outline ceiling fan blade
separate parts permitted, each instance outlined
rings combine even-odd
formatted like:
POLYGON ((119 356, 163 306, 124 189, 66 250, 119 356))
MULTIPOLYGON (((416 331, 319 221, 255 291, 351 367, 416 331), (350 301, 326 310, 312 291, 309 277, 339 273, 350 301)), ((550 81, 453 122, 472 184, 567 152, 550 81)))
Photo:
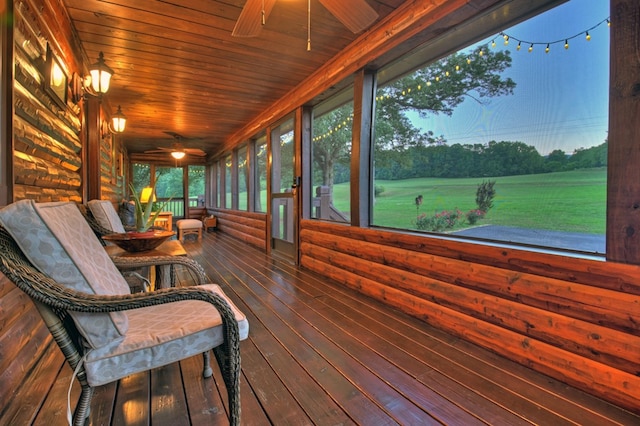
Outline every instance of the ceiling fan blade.
POLYGON ((198 148, 186 148, 183 150, 186 154, 190 155, 199 156, 205 156, 206 154, 204 151, 198 148))
POLYGON ((263 11, 265 21, 274 6, 276 0, 248 0, 243 8, 232 32, 232 36, 239 37, 253 37, 258 35, 262 27, 263 21, 263 11))
POLYGON ((320 2, 327 9, 341 22, 350 30, 354 33, 358 33, 364 30, 374 23, 378 17, 377 12, 368 4, 366 0, 320 0, 320 2))

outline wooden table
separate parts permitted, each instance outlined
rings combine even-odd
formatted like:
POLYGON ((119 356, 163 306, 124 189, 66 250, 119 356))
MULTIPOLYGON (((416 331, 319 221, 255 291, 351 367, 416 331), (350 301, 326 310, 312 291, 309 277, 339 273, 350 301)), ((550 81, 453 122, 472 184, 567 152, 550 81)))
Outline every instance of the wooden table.
POLYGON ((154 221, 154 226, 160 226, 170 231, 172 230, 173 224, 172 212, 168 212, 162 211, 158 216, 155 222, 154 221))
MULTIPOLYGON (((144 257, 167 256, 187 256, 187 253, 179 240, 169 240, 164 242, 154 250, 139 252, 128 252, 118 246, 112 245, 105 246, 105 249, 111 258, 117 257, 126 258, 144 257)), ((164 265, 155 268, 155 289, 172 287, 173 266, 169 265, 164 265)))

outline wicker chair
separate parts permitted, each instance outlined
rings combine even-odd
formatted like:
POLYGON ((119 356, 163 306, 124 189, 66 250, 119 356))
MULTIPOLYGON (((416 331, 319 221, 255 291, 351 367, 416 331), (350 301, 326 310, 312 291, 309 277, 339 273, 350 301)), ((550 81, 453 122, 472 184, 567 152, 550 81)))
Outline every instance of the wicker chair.
MULTIPOLYGON (((204 377, 212 377, 209 350, 214 350, 228 393, 230 424, 237 425, 240 421, 240 409, 239 386, 240 362, 239 341, 248 335, 248 324, 245 317, 222 292, 218 286, 210 285, 163 289, 155 292, 131 294, 92 294, 75 290, 56 281, 50 276, 40 272, 41 266, 35 267, 5 227, 0 225, 0 271, 33 300, 45 323, 71 367, 75 371, 82 390, 73 418, 74 425, 83 425, 87 417, 94 387, 117 380, 130 374, 180 360, 204 351, 204 377), (128 329, 132 331, 134 341, 141 328, 140 322, 133 324, 136 318, 153 313, 164 316, 169 315, 180 306, 184 309, 187 305, 177 305, 186 301, 204 301, 211 305, 200 305, 194 310, 189 304, 189 315, 199 316, 190 318, 192 325, 204 320, 210 323, 197 332, 193 331, 188 337, 198 335, 200 347, 181 347, 180 351, 172 350, 159 354, 157 358, 141 350, 140 356, 127 364, 129 352, 124 357, 118 355, 116 367, 104 373, 100 363, 104 362, 103 357, 113 355, 119 345, 125 345, 128 338, 125 331, 124 340, 115 340, 97 348, 87 333, 87 325, 78 319, 80 314, 90 318, 90 325, 94 327, 104 321, 92 315, 128 315, 128 329), (218 336, 218 341, 211 340, 208 347, 206 336, 218 336), (217 312, 219 316, 212 317, 210 312, 217 312)), ((166 330, 160 329, 150 334, 166 334, 166 330)), ((108 262, 108 257, 95 262, 108 262)), ((181 344, 185 340, 175 339, 176 343, 181 344)), ((145 321, 144 329, 147 334, 148 325, 145 321)), ((92 264, 93 259, 82 259, 92 264)), ((105 339, 100 331, 99 338, 105 339)), ((147 351, 156 349, 148 346, 147 351)), ((98 242, 90 244, 99 247, 98 242)), ((94 246, 93 253, 99 253, 94 246)))

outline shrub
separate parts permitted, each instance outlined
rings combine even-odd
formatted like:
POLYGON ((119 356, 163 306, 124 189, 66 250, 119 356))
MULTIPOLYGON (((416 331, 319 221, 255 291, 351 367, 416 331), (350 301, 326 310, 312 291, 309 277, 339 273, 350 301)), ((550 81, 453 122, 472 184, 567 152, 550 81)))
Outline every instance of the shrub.
POLYGON ((481 210, 477 209, 473 210, 470 210, 470 211, 466 213, 466 218, 469 224, 472 225, 476 224, 478 220, 483 218, 485 214, 485 212, 481 210))
POLYGON ((476 202, 478 209, 485 213, 487 213, 493 206, 492 202, 496 194, 494 187, 496 182, 490 180, 488 181, 484 181, 478 186, 476 194, 476 202))
POLYGON ((376 197, 380 196, 385 190, 385 189, 383 186, 379 185, 375 185, 374 189, 374 193, 376 197))
POLYGON ((454 211, 444 210, 432 216, 428 216, 424 214, 419 215, 416 221, 416 225, 417 229, 429 231, 438 232, 453 228, 458 224, 463 216, 463 214, 458 208, 454 211))

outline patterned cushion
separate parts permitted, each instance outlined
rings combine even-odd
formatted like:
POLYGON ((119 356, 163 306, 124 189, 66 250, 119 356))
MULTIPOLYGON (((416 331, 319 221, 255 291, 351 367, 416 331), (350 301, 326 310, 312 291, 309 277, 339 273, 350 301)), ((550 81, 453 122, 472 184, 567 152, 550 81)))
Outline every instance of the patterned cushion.
POLYGON ((92 214, 98 223, 105 228, 111 230, 115 233, 124 233, 125 230, 121 220, 112 203, 106 200, 96 200, 88 201, 87 205, 91 211, 92 214))
MULTIPOLYGON (((0 210, 0 221, 15 240, 27 258, 41 271, 59 283, 75 290, 92 294, 110 295, 131 293, 128 285, 109 257, 84 218, 74 203, 36 203, 32 200, 21 200, 0 210)), ((119 312, 107 314, 85 313, 72 312, 71 314, 77 326, 91 347, 95 348, 106 345, 114 340, 122 340, 122 336, 127 332, 128 322, 126 314, 119 312)))
MULTIPOLYGON (((221 319, 216 309, 210 303, 199 301, 181 301, 126 311, 129 319, 129 329, 124 340, 99 348, 88 353, 85 363, 88 382, 92 386, 98 386, 114 381, 131 374, 162 366, 206 351, 221 344, 224 339, 222 332, 221 319)), ((234 313, 239 326, 240 340, 247 339, 249 328, 248 321, 242 312, 231 302, 218 285, 208 284, 200 287, 219 294, 228 302, 234 313)))

